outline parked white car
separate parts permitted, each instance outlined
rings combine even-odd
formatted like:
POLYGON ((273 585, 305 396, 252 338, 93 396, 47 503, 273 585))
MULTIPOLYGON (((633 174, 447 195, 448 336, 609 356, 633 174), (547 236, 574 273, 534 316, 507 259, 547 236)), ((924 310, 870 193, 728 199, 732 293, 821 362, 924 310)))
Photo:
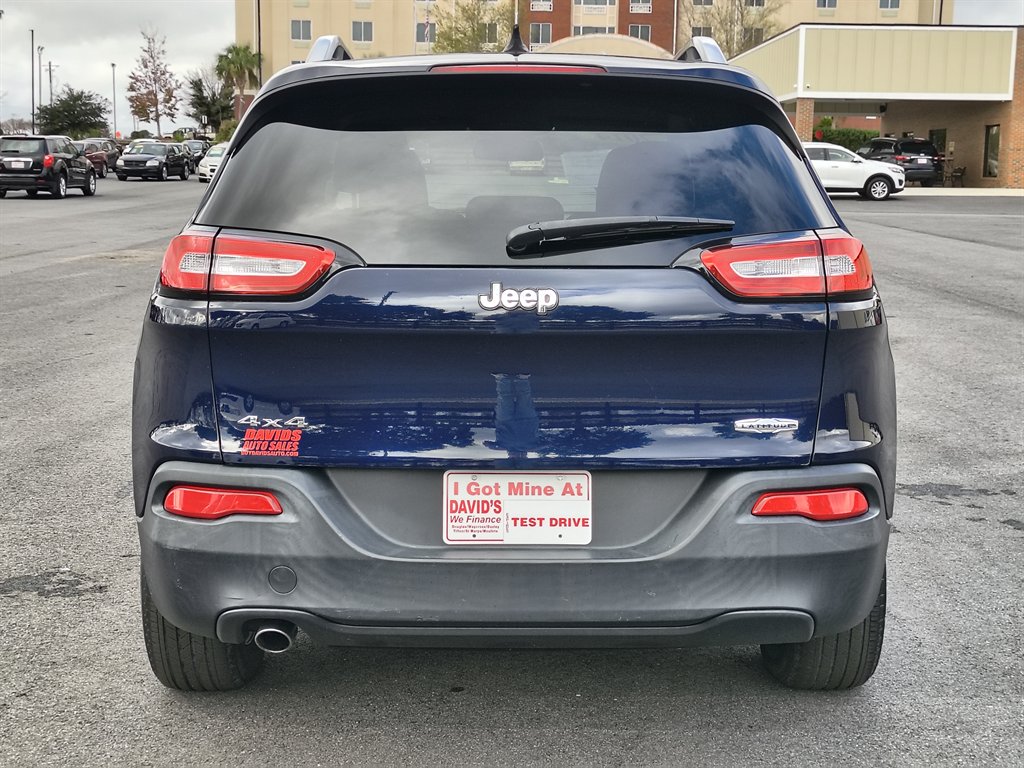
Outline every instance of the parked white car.
POLYGON ((806 141, 803 145, 822 184, 828 192, 856 192, 865 198, 882 201, 892 194, 901 192, 905 186, 905 171, 897 165, 863 158, 853 152, 835 144, 806 141))
POLYGON ((228 146, 228 143, 220 143, 212 146, 203 157, 198 166, 198 175, 200 182, 207 183, 212 179, 228 146))

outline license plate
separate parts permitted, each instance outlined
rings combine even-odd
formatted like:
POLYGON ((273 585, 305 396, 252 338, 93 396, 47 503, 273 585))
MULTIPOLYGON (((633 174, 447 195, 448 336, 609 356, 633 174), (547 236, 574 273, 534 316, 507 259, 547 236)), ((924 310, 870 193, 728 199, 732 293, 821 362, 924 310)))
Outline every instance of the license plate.
POLYGON ((918 164, 925 164, 929 162, 929 158, 925 158, 921 157, 923 158, 917 158, 915 162, 918 164))
POLYGON ((23 169, 30 167, 30 162, 26 161, 10 161, 10 165, 12 168, 23 169))
POLYGON ((502 545, 585 545, 592 541, 592 486, 590 473, 583 471, 490 472, 448 471, 444 476, 443 513, 443 535, 445 543, 452 545, 475 544, 502 545))

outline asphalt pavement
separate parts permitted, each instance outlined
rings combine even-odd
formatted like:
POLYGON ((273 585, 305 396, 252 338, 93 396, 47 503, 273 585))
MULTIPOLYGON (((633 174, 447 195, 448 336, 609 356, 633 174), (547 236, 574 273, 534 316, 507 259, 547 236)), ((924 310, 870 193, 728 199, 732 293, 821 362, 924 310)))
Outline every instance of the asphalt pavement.
POLYGON ((0 436, 0 765, 722 765, 1019 765, 1024 738, 1024 198, 898 197, 881 204, 846 198, 835 202, 851 229, 866 242, 886 304, 899 382, 899 488, 889 558, 889 609, 883 658, 874 679, 860 689, 839 693, 801 693, 780 688, 763 671, 756 648, 571 652, 327 649, 302 640, 296 652, 269 659, 264 674, 246 689, 231 694, 187 695, 165 690, 152 676, 145 657, 138 606, 138 548, 131 500, 129 425, 132 366, 140 325, 164 248, 207 189, 196 181, 120 182, 108 177, 91 200, 74 191, 63 201, 12 194, 0 202, 0 375, 4 416, 0 436))

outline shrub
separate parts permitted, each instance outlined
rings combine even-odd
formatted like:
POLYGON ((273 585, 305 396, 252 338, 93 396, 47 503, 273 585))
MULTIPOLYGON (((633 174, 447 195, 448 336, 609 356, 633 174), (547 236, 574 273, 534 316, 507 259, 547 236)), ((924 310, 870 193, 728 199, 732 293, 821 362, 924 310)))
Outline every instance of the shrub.
POLYGON ((841 128, 821 127, 822 136, 821 141, 842 146, 850 150, 855 151, 866 144, 872 139, 880 136, 878 131, 851 128, 841 128))
POLYGON ((216 134, 216 140, 218 143, 222 142, 226 142, 230 140, 237 126, 237 121, 233 119, 228 119, 221 123, 216 134))

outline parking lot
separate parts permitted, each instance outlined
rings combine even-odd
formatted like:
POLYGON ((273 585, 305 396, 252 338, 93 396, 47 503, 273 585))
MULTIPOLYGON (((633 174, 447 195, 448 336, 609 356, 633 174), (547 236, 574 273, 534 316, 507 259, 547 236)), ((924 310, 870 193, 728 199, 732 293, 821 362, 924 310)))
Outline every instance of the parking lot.
POLYGON ((896 365, 900 420, 898 494, 889 557, 889 610, 883 658, 875 677, 861 688, 839 694, 783 690, 764 673, 756 648, 620 651, 330 650, 301 641, 296 652, 268 659, 266 673, 245 690, 233 694, 185 695, 165 690, 152 676, 145 657, 138 608, 138 548, 131 497, 129 428, 132 368, 140 324, 164 249, 208 187, 193 179, 187 182, 102 182, 94 199, 75 191, 62 201, 13 193, 0 202, 0 382, 4 395, 0 497, 0 605, 6 632, 0 644, 0 765, 233 765, 237 764, 552 765, 945 765, 1018 764, 1024 742, 1024 197, 916 196, 913 190, 880 204, 849 197, 835 201, 851 230, 866 243, 886 304, 896 365))

